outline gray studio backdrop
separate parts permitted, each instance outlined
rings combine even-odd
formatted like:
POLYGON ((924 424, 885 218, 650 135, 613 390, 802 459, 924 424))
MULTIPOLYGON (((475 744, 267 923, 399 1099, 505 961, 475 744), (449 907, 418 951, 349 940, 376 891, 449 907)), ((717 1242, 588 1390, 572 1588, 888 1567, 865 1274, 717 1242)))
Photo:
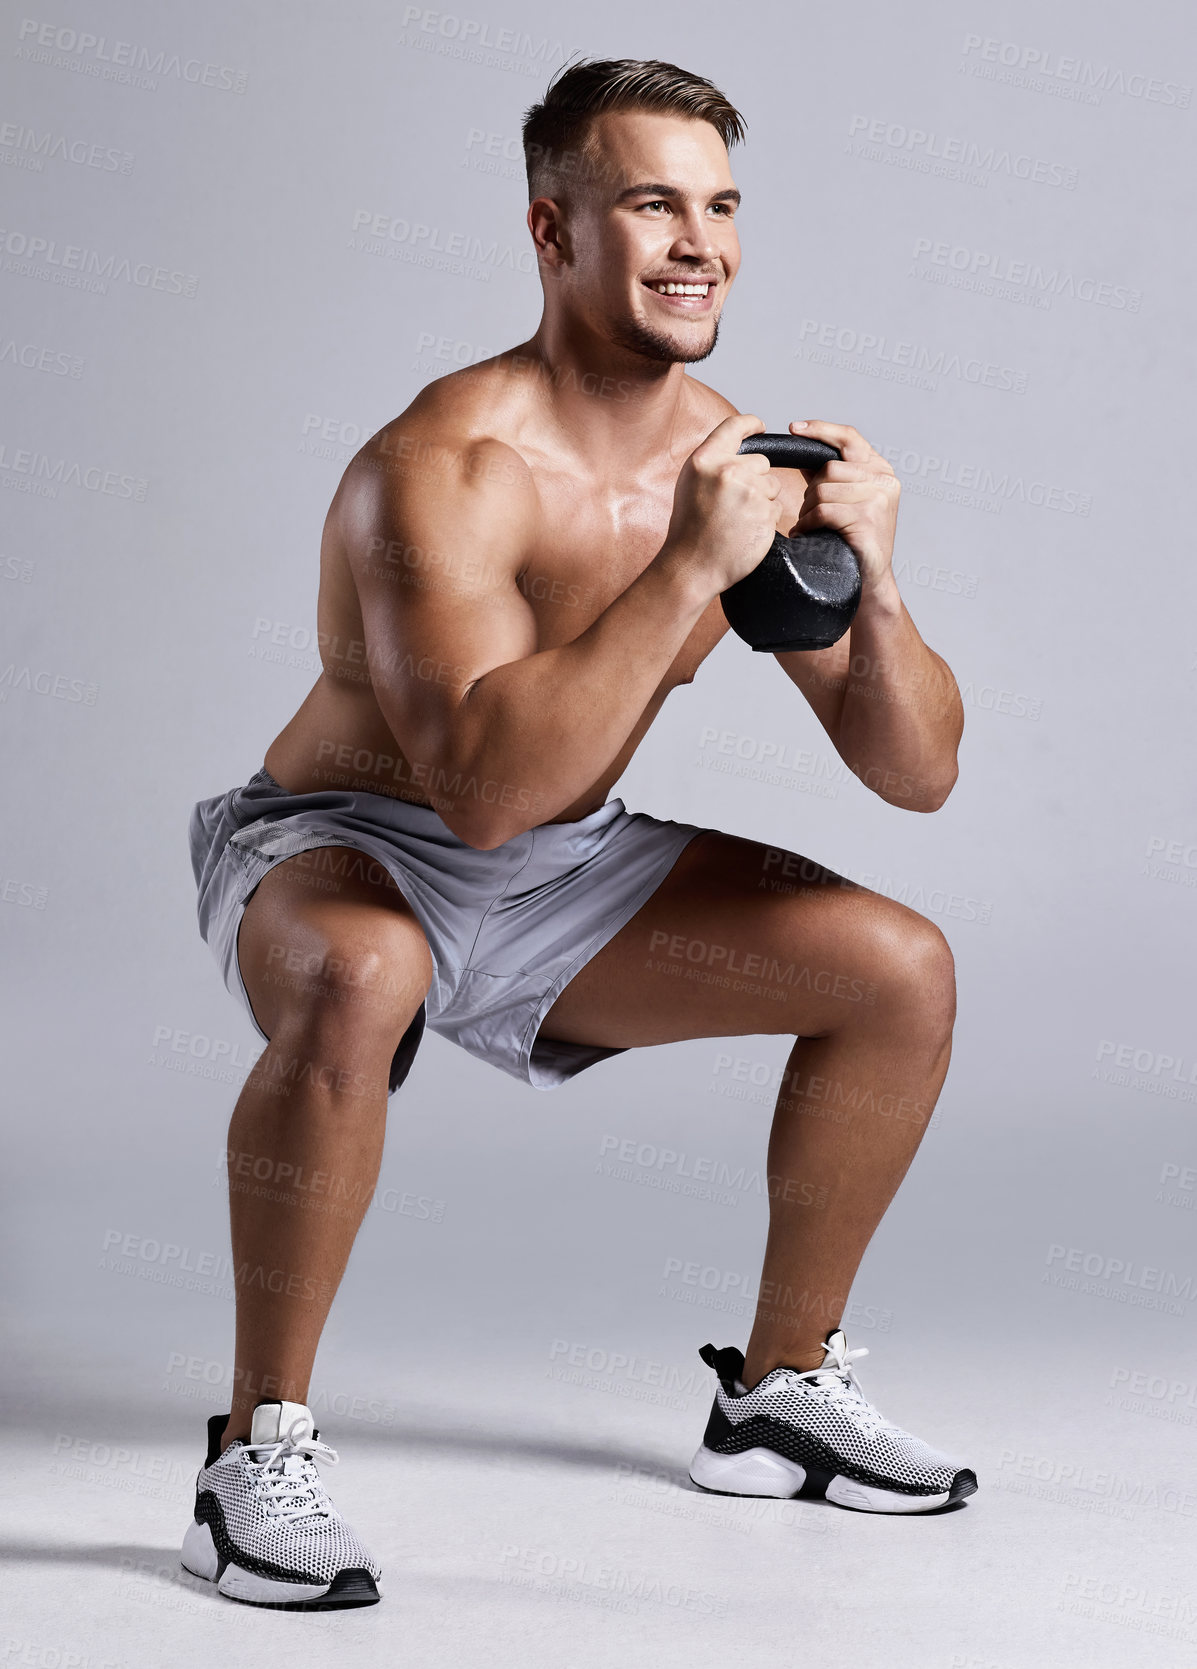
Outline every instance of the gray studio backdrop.
MULTIPOLYGON (((575 6, 472 0, 460 14, 387 4, 162 7, 64 4, 0 24, 3 114, 0 725, 6 805, 0 848, 7 1121, 5 1306, 15 1421, 50 1467, 50 1429, 96 1439, 118 1406, 196 1442, 228 1371, 231 1312, 221 1154, 227 1117, 259 1042, 197 934, 185 829, 191 802, 245 781, 316 676, 315 609, 321 520, 346 461, 430 379, 528 336, 540 315, 518 134, 523 113, 569 54, 665 56, 714 79, 748 117, 748 145, 733 151, 744 261, 715 356, 695 371, 775 430, 801 415, 851 422, 892 461, 904 485, 895 562, 910 613, 959 678, 967 711, 959 783, 930 818, 888 807, 851 778, 776 665, 731 637, 667 707, 617 791, 632 808, 712 824, 809 855, 927 913, 954 946, 961 990, 957 1049, 934 1126, 865 1261, 847 1319, 913 1422, 932 1361, 972 1388, 1019 1363, 1142 1485, 1192 1488, 1180 1441, 1195 1409, 1197 1070, 1191 967, 1197 872, 1190 723, 1197 672, 1191 532, 1194 33, 1181 6, 1029 6, 575 6)), ((566 1407, 604 1419, 672 1383, 677 1453, 696 1442, 709 1388, 696 1346, 745 1340, 767 1216, 759 1177, 782 1038, 711 1040, 621 1056, 552 1095, 535 1093, 429 1035, 392 1111, 381 1192, 364 1228, 320 1358, 316 1404, 341 1430, 403 1420, 406 1390, 429 1399, 429 1375, 499 1370, 508 1384, 571 1386, 566 1407)), ((997 1422, 981 1434, 989 1483, 1046 1498, 1090 1450, 1064 1426, 1031 1440, 997 1422)), ((976 1438, 967 1408, 942 1395, 940 1435, 976 1438)), ((1192 1532, 1189 1514, 1160 1506, 1144 1531, 1192 1532)), ((1077 1592, 1054 1570, 1044 1606, 1077 1592)), ((1080 1513, 1044 1504, 1066 1537, 1080 1513)), ((1119 1566, 1093 1553, 1084 1578, 1119 1566)))

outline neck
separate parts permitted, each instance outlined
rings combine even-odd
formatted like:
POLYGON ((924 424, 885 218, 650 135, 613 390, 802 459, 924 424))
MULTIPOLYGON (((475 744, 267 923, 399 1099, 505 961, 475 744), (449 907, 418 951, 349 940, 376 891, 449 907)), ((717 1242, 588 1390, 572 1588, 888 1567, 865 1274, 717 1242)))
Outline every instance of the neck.
POLYGON ((551 320, 546 312, 533 338, 514 351, 535 361, 545 409, 553 423, 585 445, 588 454, 633 462, 657 455, 667 447, 685 400, 685 364, 649 359, 598 336, 576 320, 551 320))

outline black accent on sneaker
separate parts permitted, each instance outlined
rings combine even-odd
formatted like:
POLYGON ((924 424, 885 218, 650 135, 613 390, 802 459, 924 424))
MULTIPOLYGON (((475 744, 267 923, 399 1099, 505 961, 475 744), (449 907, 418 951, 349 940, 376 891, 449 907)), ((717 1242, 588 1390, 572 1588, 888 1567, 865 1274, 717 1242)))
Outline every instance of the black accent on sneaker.
POLYGON ((262 1609, 266 1608, 293 1611, 322 1611, 366 1606, 378 1603, 381 1597, 373 1579, 367 1570, 358 1568, 339 1572, 324 1595, 298 1601, 238 1601, 262 1609))
POLYGON ((725 1441, 737 1429, 726 1415, 716 1397, 713 1401, 711 1412, 704 1434, 703 1443, 706 1448, 718 1452, 735 1452, 724 1448, 725 1441))
POLYGON ((949 1491, 949 1501, 944 1505, 951 1505, 977 1492, 978 1485, 975 1473, 970 1469, 963 1469, 956 1473, 949 1491))
POLYGON ((713 1442, 704 1436, 705 1447, 722 1454, 733 1454, 757 1447, 767 1448, 789 1460, 799 1462, 808 1470, 824 1471, 831 1475, 845 1476, 865 1485, 915 1497, 938 1493, 934 1488, 927 1488, 874 1471, 835 1451, 813 1433, 804 1431, 788 1423, 757 1414, 738 1424, 731 1422, 719 1409, 716 1397, 708 1432, 717 1411, 727 1430, 713 1442))
POLYGON ((374 1580, 367 1570, 359 1568, 339 1572, 324 1599, 325 1604, 334 1599, 341 1604, 367 1604, 377 1602, 379 1595, 374 1580))
POLYGON ((208 1525, 218 1559, 217 1581, 223 1574, 228 1564, 233 1563, 239 1568, 251 1573, 298 1584, 321 1582, 320 1575, 283 1567, 257 1557, 236 1545, 228 1531, 220 1502, 212 1492, 197 1492, 194 1516, 197 1522, 208 1525))
POLYGON ((797 1498, 825 1500, 827 1488, 836 1474, 819 1467, 811 1466, 806 1469, 806 1480, 797 1493, 797 1498))
POLYGON ((742 1377, 745 1361, 743 1353, 735 1347, 725 1347, 718 1349, 709 1343, 699 1350, 700 1358, 716 1372, 727 1394, 736 1394, 734 1390, 734 1382, 742 1377))
POLYGON ((231 1410, 230 1413, 213 1415, 207 1421, 208 1446, 204 1464, 205 1468, 212 1465, 219 1458, 224 1430, 231 1416, 231 1410))

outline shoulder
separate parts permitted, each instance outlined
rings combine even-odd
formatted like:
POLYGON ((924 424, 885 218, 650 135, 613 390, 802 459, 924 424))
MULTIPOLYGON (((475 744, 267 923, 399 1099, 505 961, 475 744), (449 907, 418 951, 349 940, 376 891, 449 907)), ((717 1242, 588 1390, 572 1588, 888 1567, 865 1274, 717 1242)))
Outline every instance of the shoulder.
POLYGON ((456 590, 485 591, 518 569, 538 523, 538 499, 530 469, 518 450, 504 439, 493 404, 488 411, 475 383, 446 388, 454 380, 448 376, 421 393, 362 446, 346 468, 330 506, 328 523, 360 584, 393 577, 386 565, 415 568, 418 577, 436 570, 438 594, 456 590))
POLYGON ((507 516, 534 503, 532 472, 518 450, 502 438, 501 406, 485 397, 485 379, 468 371, 448 375, 421 391, 404 411, 377 431, 359 450, 347 466, 333 502, 336 509, 391 514, 402 509, 414 513, 426 508, 443 514, 468 501, 480 507, 501 507, 507 516))
POLYGON ((719 392, 695 378, 687 374, 686 385, 692 401, 695 415, 709 421, 711 428, 728 417, 740 414, 740 408, 719 392))
POLYGON ((421 391, 403 413, 394 418, 367 441, 346 467, 346 478, 352 485, 360 478, 382 478, 390 484, 439 489, 452 485, 487 484, 518 486, 530 479, 530 470, 517 450, 503 439, 494 407, 486 402, 476 381, 455 382, 455 373, 421 391))

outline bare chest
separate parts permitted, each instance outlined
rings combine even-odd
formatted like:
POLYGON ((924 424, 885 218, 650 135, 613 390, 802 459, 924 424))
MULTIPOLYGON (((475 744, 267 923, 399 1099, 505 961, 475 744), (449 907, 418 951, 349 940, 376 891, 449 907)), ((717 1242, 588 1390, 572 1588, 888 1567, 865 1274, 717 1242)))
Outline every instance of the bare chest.
MULTIPOLYGON (((670 478, 625 489, 587 487, 570 478, 554 474, 538 477, 537 486, 543 513, 540 530, 516 581, 536 621, 538 649, 555 648, 576 638, 647 569, 664 544, 672 512, 674 479, 670 478)), ((692 680, 698 667, 728 629, 717 597, 694 625, 663 680, 663 691, 692 680)))

